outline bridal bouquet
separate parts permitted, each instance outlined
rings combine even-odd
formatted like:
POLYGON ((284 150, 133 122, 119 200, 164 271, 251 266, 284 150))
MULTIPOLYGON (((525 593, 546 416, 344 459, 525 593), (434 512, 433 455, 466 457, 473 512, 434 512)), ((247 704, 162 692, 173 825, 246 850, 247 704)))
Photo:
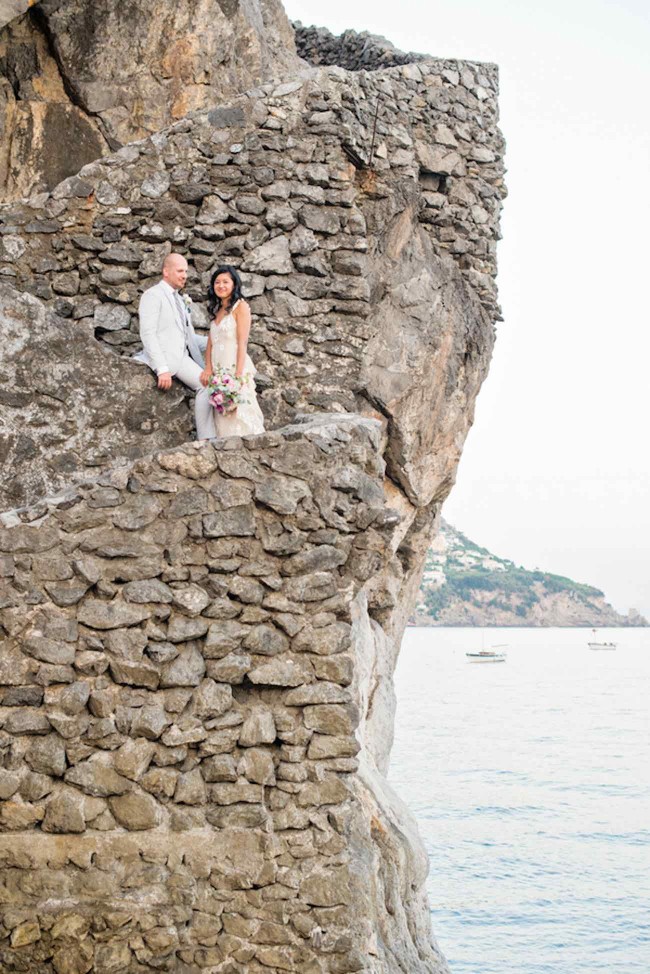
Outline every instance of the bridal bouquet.
POLYGON ((218 366, 214 371, 208 384, 209 399, 216 411, 220 414, 231 412, 241 404, 245 404, 249 401, 242 395, 250 376, 246 372, 240 379, 235 376, 234 371, 218 366))

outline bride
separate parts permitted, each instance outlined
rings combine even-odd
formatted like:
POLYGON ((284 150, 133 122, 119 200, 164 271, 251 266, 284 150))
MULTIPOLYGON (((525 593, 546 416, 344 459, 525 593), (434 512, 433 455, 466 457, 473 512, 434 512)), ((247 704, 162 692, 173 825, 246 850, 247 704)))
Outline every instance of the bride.
POLYGON ((212 319, 206 353, 206 367, 199 378, 203 386, 208 386, 214 372, 221 368, 232 370, 237 379, 245 378, 242 393, 244 400, 234 410, 221 414, 214 411, 216 433, 218 437, 251 435, 264 432, 264 420, 257 399, 254 377, 256 370, 247 352, 247 347, 251 324, 250 307, 242 297, 242 284, 238 272, 229 265, 222 265, 212 274, 208 291, 208 310, 212 319))

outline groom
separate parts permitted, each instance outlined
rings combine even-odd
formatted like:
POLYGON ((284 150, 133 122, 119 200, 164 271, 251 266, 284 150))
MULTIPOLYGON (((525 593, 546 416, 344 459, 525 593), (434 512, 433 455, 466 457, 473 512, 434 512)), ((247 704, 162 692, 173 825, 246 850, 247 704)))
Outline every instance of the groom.
POLYGON ((208 390, 202 386, 199 378, 204 367, 201 342, 192 325, 189 308, 180 296, 179 292, 187 281, 188 263, 179 253, 171 253, 164 259, 161 281, 143 292, 139 305, 140 335, 144 350, 136 358, 146 363, 158 375, 158 388, 164 391, 170 389, 173 376, 197 393, 195 400, 195 415, 198 440, 215 436, 214 425, 208 390))

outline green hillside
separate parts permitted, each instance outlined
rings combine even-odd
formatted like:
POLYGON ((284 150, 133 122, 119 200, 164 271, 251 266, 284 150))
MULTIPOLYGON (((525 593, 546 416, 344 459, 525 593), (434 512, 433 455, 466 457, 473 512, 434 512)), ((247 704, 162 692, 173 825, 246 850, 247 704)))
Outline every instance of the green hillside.
POLYGON ((619 615, 605 600, 604 593, 597 588, 562 576, 536 570, 528 570, 477 545, 450 525, 443 521, 440 535, 428 553, 416 613, 419 624, 448 625, 645 625, 646 621, 632 611, 628 616, 619 615))

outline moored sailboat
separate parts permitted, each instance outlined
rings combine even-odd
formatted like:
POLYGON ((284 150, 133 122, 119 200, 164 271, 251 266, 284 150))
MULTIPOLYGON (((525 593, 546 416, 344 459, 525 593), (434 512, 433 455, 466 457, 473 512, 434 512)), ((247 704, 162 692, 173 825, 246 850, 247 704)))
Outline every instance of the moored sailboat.
POLYGON ((505 662, 507 655, 505 651, 508 648, 506 644, 501 644, 495 645, 486 650, 484 647, 485 639, 485 633, 483 630, 482 635, 482 646, 480 651, 470 652, 465 653, 468 662, 478 662, 482 663, 493 662, 505 662))
POLYGON ((465 653, 468 662, 477 663, 484 663, 505 662, 507 657, 507 653, 494 650, 483 650, 472 653, 470 652, 465 653))
MULTIPOLYGON (((617 646, 617 643, 612 641, 598 641, 594 638, 593 640, 588 642, 588 648, 591 650, 616 650, 617 646)), ((593 628, 592 632, 595 638, 597 633, 597 630, 593 628)))

